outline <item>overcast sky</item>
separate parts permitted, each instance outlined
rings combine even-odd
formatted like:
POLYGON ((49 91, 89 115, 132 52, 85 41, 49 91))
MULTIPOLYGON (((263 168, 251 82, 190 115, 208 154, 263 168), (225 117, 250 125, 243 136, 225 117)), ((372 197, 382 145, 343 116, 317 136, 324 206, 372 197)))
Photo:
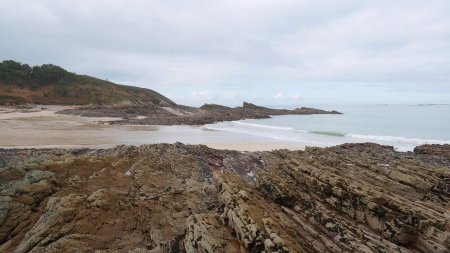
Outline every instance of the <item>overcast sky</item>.
POLYGON ((236 105, 245 100, 268 105, 285 105, 371 103, 450 103, 450 0, 444 0, 381 0, 377 1, 351 0, 347 1, 299 0, 292 1, 272 0, 177 1, 163 0, 159 1, 75 0, 66 1, 56 0, 0 0, 0 60, 11 59, 32 65, 48 63, 59 65, 73 72, 90 75, 120 83, 155 89, 179 103, 198 105, 208 102, 236 105))

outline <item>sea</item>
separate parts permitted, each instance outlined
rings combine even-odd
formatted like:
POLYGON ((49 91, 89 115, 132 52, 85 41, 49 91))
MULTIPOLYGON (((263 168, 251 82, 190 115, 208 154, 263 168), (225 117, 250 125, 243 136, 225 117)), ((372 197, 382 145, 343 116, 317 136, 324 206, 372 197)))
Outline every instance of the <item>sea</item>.
POLYGON ((411 105, 391 105, 382 104, 378 105, 348 105, 316 106, 314 107, 329 110, 336 110, 343 113, 339 115, 324 114, 320 115, 290 115, 276 116, 266 119, 251 119, 210 124, 201 127, 205 130, 219 131, 276 140, 315 146, 331 146, 346 143, 361 143, 370 142, 393 146, 397 151, 412 151, 415 146, 426 144, 445 144, 450 143, 450 105, 423 104, 411 105))

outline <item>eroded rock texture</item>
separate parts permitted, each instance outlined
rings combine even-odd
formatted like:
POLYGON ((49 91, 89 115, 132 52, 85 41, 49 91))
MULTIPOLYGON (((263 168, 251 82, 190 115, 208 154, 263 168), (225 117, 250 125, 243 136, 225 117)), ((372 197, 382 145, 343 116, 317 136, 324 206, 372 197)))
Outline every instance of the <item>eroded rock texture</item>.
POLYGON ((450 245, 450 146, 419 146, 415 152, 403 153, 396 152, 390 147, 371 144, 347 144, 330 148, 309 148, 305 151, 285 151, 244 153, 210 149, 204 146, 189 146, 181 144, 160 144, 137 147, 123 146, 105 150, 0 150, 0 252, 416 252, 448 252, 450 245))

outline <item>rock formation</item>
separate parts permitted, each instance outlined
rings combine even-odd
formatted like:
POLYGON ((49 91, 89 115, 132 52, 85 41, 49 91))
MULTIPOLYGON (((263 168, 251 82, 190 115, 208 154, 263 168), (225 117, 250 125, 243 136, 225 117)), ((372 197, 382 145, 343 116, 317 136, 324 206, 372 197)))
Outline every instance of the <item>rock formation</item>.
POLYGON ((328 148, 308 148, 304 151, 241 152, 211 149, 202 145, 193 146, 176 143, 139 146, 119 146, 113 149, 97 150, 84 149, 66 150, 55 149, 41 150, 0 150, 0 252, 417 252, 448 252, 450 245, 450 171, 449 146, 418 147, 415 152, 400 153, 387 146, 372 144, 349 144, 328 148))
POLYGON ((340 112, 334 111, 328 111, 312 108, 301 107, 293 110, 281 109, 273 109, 255 105, 251 103, 243 102, 243 106, 232 108, 215 104, 206 104, 198 108, 179 105, 164 106, 152 105, 105 105, 85 106, 72 109, 68 109, 58 112, 62 114, 77 115, 91 117, 118 117, 123 119, 109 123, 116 124, 151 125, 201 125, 214 123, 224 121, 233 121, 245 119, 254 119, 269 118, 274 115, 299 115, 322 114, 341 114, 340 112))

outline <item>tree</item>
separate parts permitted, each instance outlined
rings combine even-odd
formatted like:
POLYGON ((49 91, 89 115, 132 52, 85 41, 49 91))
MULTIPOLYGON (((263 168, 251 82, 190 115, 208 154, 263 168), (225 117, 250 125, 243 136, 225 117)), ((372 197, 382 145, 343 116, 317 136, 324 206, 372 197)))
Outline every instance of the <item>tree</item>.
POLYGON ((46 64, 39 66, 35 66, 31 68, 28 64, 23 64, 10 60, 6 60, 0 63, 0 81, 1 81, 7 84, 14 84, 23 87, 29 86, 30 87, 35 87, 50 84, 66 84, 76 79, 76 74, 69 72, 62 68, 58 66, 51 64, 46 64))

